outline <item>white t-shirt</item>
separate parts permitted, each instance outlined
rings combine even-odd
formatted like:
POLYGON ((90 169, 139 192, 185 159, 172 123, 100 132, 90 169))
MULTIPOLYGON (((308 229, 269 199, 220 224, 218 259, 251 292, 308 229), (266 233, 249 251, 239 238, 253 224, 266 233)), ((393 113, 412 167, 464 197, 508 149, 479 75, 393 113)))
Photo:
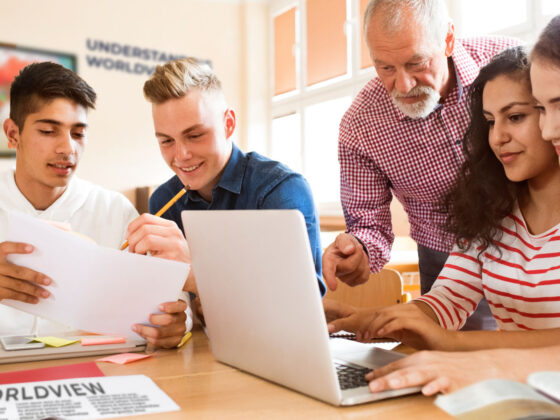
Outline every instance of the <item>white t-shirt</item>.
MULTIPOLYGON (((100 245, 113 248, 118 248, 124 240, 128 224, 139 215, 137 211, 123 195, 74 177, 70 182, 66 190, 50 207, 43 211, 36 210, 20 191, 15 182, 13 171, 8 171, 0 174, 0 242, 5 241, 7 233, 7 216, 9 211, 18 211, 45 220, 69 223, 73 231, 86 235, 100 245)), ((32 332, 35 317, 7 306, 0 304, 0 335, 15 334, 26 334, 32 332)), ((42 335, 66 329, 62 326, 39 318, 38 331, 42 335)))

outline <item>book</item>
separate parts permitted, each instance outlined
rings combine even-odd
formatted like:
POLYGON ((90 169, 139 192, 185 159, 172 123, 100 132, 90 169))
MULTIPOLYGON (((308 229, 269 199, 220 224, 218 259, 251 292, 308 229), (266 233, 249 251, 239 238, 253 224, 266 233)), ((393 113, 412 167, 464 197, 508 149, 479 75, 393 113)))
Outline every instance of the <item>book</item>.
POLYGON ((496 420, 509 420, 513 419, 522 420, 560 419, 560 371, 545 371, 533 373, 527 377, 527 384, 511 380, 499 379, 486 380, 461 389, 450 394, 438 396, 435 401, 436 405, 454 417, 461 420, 489 419, 496 420))

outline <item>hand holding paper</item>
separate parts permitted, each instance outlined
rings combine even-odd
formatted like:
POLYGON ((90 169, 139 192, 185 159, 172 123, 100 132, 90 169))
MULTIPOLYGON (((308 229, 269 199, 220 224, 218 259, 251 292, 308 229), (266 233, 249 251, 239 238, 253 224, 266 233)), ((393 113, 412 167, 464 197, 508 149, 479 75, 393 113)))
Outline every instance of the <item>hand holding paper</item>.
POLYGON ((158 305, 162 302, 176 302, 189 271, 189 265, 184 263, 118 251, 98 246, 25 215, 11 212, 8 230, 8 240, 32 244, 35 250, 29 254, 10 254, 7 258, 8 262, 41 272, 53 280, 48 289, 51 296, 34 305, 5 299, 2 303, 33 314, 80 329, 99 333, 132 336, 131 326, 136 323, 149 324, 149 315, 158 312, 158 305))
POLYGON ((0 299, 11 299, 32 304, 38 303, 40 298, 46 298, 51 294, 42 287, 50 284, 51 280, 45 275, 30 269, 10 263, 7 259, 11 254, 28 254, 33 252, 33 247, 29 244, 13 242, 2 242, 0 245, 0 299))
POLYGON ((183 234, 175 222, 145 213, 134 220, 129 224, 128 229, 127 241, 129 245, 129 251, 140 254, 150 253, 150 255, 162 258, 189 263, 191 262, 191 257, 187 242, 183 234))
POLYGON ((153 326, 137 324, 133 326, 133 330, 145 339, 151 344, 157 347, 171 348, 176 346, 180 342, 186 331, 186 313, 187 305, 185 301, 179 300, 175 302, 167 302, 159 306, 160 311, 164 313, 150 315, 149 321, 153 326))

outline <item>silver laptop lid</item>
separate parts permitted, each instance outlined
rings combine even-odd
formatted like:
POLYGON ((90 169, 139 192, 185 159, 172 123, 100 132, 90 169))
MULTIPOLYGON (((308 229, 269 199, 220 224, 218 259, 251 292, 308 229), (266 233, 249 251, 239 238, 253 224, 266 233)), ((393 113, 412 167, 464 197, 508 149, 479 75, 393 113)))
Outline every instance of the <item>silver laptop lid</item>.
POLYGON ((192 265, 203 307, 211 349, 217 360, 332 404, 338 404, 341 396, 329 349, 328 334, 304 218, 298 210, 220 210, 216 211, 182 211, 182 218, 186 236, 192 253, 192 265))

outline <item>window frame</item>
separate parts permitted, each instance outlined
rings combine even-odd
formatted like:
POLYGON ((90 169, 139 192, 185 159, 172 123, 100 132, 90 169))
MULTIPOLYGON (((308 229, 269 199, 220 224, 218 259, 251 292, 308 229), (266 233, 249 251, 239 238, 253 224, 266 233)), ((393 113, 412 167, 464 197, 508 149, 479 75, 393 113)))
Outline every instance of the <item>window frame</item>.
MULTIPOLYGON (((307 169, 305 153, 307 140, 305 134, 306 117, 305 112, 307 107, 326 101, 350 95, 353 99, 367 83, 377 75, 373 66, 361 69, 361 32, 362 18, 360 14, 360 0, 347 0, 347 18, 345 24, 345 30, 347 38, 347 74, 310 86, 306 86, 307 69, 306 64, 306 0, 270 0, 270 41, 269 68, 274 72, 274 17, 296 6, 296 43, 294 50, 296 65, 296 90, 275 96, 271 94, 269 98, 269 123, 276 118, 295 113, 300 115, 300 160, 302 164, 301 172, 305 175, 307 169)), ((526 40, 535 39, 552 16, 543 14, 543 0, 526 0, 527 19, 524 23, 516 25, 488 34, 512 36, 526 40)), ((466 23, 461 18, 461 3, 451 0, 446 0, 450 15, 456 26, 456 34, 460 38, 466 23)), ((342 215, 340 200, 336 202, 317 203, 320 213, 342 215)), ((272 148, 272 123, 268 127, 266 150, 269 155, 272 148)), ((274 73, 270 78, 270 92, 274 92, 274 73)), ((470 0, 458 0, 464 4, 470 0)))
MULTIPOLYGON (((348 96, 354 98, 367 82, 377 75, 372 66, 361 70, 361 46, 360 29, 361 21, 359 0, 346 0, 346 13, 345 30, 347 42, 347 73, 343 75, 306 87, 307 80, 306 53, 306 0, 272 0, 270 4, 271 41, 270 62, 271 71, 274 72, 274 17, 296 6, 296 45, 294 49, 296 56, 296 90, 270 97, 270 112, 269 121, 294 113, 301 115, 299 128, 301 141, 300 148, 302 166, 301 171, 305 177, 306 169, 305 153, 307 140, 305 135, 306 127, 306 108, 319 103, 348 96)), ((343 215, 339 199, 335 202, 328 202, 316 203, 321 214, 343 215)), ((272 124, 269 125, 267 152, 272 151, 272 124)), ((270 78, 270 92, 274 92, 274 73, 270 78)))
MULTIPOLYGON (((525 0, 527 18, 525 22, 520 24, 504 28, 498 31, 483 33, 479 35, 502 35, 519 38, 527 42, 531 42, 535 40, 540 32, 554 15, 545 15, 543 11, 543 0, 525 0)), ((461 12, 463 5, 467 4, 468 0, 458 0, 457 3, 451 2, 450 8, 449 12, 456 25, 456 31, 459 37, 463 36, 464 30, 466 24, 461 12)))

